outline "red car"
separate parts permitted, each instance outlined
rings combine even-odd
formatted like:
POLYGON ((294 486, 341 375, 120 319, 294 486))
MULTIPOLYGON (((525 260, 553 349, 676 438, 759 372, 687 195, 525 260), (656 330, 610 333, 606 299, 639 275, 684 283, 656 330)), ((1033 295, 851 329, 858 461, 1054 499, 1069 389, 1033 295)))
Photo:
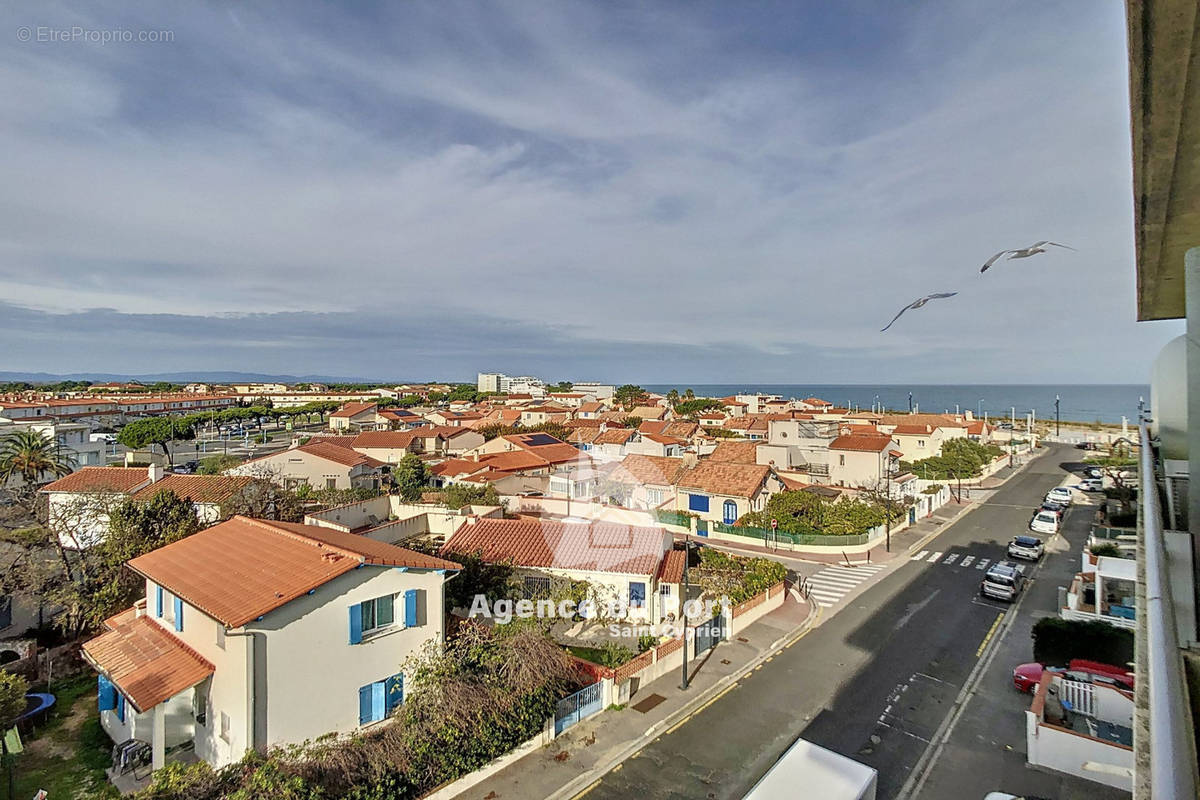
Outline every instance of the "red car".
POLYGON ((1129 691, 1133 690, 1135 681, 1134 673, 1120 667, 1082 659, 1070 660, 1068 667, 1045 667, 1037 662, 1022 664, 1016 667, 1013 672, 1014 687, 1023 692, 1032 693, 1039 683, 1045 670, 1062 675, 1066 678, 1084 682, 1109 685, 1129 691))

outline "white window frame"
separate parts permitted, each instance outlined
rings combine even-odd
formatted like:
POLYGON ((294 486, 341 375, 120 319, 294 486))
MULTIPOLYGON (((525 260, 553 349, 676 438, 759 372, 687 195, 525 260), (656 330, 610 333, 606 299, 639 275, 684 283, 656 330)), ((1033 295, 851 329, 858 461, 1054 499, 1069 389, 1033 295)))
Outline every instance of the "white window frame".
POLYGON ((388 631, 404 627, 403 614, 403 607, 404 597, 403 593, 393 593, 389 595, 382 595, 360 602, 360 610, 369 603, 374 604, 373 617, 377 623, 369 628, 363 619, 362 635, 364 639, 388 631), (389 596, 392 600, 392 621, 382 625, 378 624, 378 601, 389 596))

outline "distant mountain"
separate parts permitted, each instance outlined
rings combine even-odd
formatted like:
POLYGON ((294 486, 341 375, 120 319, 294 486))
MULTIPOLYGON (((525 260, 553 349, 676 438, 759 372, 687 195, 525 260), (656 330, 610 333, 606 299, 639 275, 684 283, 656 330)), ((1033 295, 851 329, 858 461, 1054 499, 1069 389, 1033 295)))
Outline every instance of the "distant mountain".
POLYGON ((411 383, 416 381, 387 378, 341 377, 322 375, 275 375, 256 373, 228 371, 207 371, 140 374, 136 375, 109 373, 82 373, 56 374, 37 372, 0 371, 0 382, 52 383, 67 380, 99 382, 122 382, 137 381, 143 383, 162 381, 174 383, 200 382, 205 383, 233 383, 266 382, 293 384, 307 382, 332 383, 411 383))

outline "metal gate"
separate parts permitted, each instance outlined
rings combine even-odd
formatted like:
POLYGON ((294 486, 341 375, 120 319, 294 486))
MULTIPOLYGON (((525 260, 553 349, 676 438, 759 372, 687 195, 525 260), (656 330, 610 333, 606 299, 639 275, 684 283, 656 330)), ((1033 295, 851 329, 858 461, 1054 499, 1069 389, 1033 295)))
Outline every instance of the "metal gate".
POLYGON ((722 617, 716 617, 694 628, 694 657, 698 657, 713 647, 723 638, 722 617))
POLYGON ((696 521, 696 534, 701 537, 707 537, 709 533, 708 520, 698 519, 696 521))
POLYGON ((599 711, 601 707, 601 683, 597 682, 559 701, 556 706, 555 717, 555 732, 556 736, 580 721, 599 711))
POLYGON ((1061 701, 1075 712, 1087 716, 1095 716, 1094 690, 1092 684, 1065 679, 1060 682, 1061 692, 1061 701))

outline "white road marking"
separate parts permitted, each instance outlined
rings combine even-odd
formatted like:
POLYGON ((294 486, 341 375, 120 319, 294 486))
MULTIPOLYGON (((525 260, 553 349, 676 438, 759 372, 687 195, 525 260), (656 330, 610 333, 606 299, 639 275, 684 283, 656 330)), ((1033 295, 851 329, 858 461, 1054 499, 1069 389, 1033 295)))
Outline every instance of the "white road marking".
POLYGON ((851 566, 841 564, 831 565, 822 569, 808 578, 809 592, 820 607, 831 607, 859 586, 885 568, 886 564, 870 564, 865 562, 851 566))
POLYGON ((976 570, 982 570, 986 567, 990 560, 982 557, 976 565, 976 570))
POLYGON ((911 560, 914 561, 922 560, 930 551, 926 549, 921 551, 915 555, 911 557, 911 560))
POLYGON ((942 552, 935 552, 928 557, 927 561, 930 563, 934 563, 942 556, 942 552))
POLYGON ((946 556, 942 561, 942 565, 951 565, 958 559, 958 554, 951 554, 946 556))
POLYGON ((966 555, 959 564, 963 567, 968 567, 974 560, 976 556, 970 555, 966 555))

